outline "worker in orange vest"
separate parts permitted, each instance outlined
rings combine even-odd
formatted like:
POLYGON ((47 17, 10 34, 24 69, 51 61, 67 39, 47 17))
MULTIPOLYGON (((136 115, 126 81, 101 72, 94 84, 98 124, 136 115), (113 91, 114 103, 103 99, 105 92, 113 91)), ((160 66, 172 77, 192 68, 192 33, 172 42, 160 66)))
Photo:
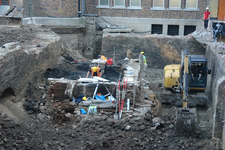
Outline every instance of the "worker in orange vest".
POLYGON ((98 55, 98 58, 104 60, 108 61, 107 60, 107 56, 106 58, 104 55, 98 55))
POLYGON ((86 78, 88 78, 88 76, 91 72, 91 76, 96 76, 101 77, 102 75, 101 69, 99 67, 95 66, 93 67, 91 67, 88 72, 86 78))

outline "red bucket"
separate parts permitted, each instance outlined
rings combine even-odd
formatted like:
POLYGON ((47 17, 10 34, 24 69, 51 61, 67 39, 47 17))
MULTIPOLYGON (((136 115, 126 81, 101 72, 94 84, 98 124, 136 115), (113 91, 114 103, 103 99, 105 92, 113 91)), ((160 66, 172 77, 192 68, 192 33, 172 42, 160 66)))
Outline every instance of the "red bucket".
POLYGON ((107 60, 107 65, 113 65, 113 59, 111 58, 107 60))

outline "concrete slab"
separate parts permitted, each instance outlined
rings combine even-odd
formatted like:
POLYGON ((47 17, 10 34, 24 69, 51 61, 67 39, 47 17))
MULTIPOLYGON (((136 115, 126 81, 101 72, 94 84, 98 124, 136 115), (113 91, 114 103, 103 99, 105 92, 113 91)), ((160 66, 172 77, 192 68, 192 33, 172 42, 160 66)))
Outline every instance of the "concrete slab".
POLYGON ((129 28, 125 29, 104 29, 103 32, 106 33, 130 33, 134 31, 134 29, 132 28, 129 28))
POLYGON ((23 25, 30 24, 42 25, 51 26, 63 26, 67 27, 72 26, 76 27, 76 26, 80 28, 81 27, 85 27, 85 18, 81 17, 82 18, 57 18, 41 17, 33 17, 31 18, 24 18, 22 19, 22 23, 23 25))

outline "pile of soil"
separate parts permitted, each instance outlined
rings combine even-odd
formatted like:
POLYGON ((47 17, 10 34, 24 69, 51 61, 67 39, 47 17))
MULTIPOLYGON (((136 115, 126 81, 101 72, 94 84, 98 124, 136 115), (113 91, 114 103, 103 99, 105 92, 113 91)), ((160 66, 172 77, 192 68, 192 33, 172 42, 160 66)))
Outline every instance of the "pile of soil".
POLYGON ((120 121, 116 121, 104 115, 91 116, 85 115, 78 115, 64 125, 53 124, 48 118, 48 117, 42 114, 39 118, 34 116, 33 122, 31 124, 27 125, 15 122, 3 114, 1 114, 0 119, 1 133, 0 148, 3 148, 7 150, 18 149, 31 149, 35 150, 46 149, 58 149, 62 150, 85 149, 157 149, 207 149, 213 149, 210 145, 210 140, 200 135, 193 137, 187 137, 182 135, 174 134, 174 118, 167 116, 163 118, 165 122, 164 127, 153 129, 152 126, 152 122, 146 119, 140 117, 131 119, 126 118, 120 121))
POLYGON ((51 101, 51 100, 44 96, 47 92, 45 86, 35 85, 31 84, 27 91, 27 99, 34 99, 36 103, 35 108, 40 108, 41 113, 32 113, 30 116, 32 121, 26 124, 17 122, 9 118, 3 111, 0 116, 0 149, 11 150, 22 149, 30 149, 34 150, 47 149, 55 150, 94 149, 113 149, 134 149, 132 150, 141 149, 177 150, 180 149, 211 149, 209 150, 217 149, 222 146, 215 147, 215 142, 211 138, 211 133, 204 133, 200 132, 193 136, 182 135, 174 132, 176 118, 169 113, 165 113, 159 117, 165 122, 162 125, 156 128, 153 124, 152 120, 156 115, 148 114, 142 117, 124 118, 121 120, 114 120, 113 117, 114 112, 111 114, 107 114, 103 112, 98 112, 98 115, 81 115, 74 113, 74 110, 78 109, 79 107, 75 105, 69 105, 71 102, 67 100, 60 102, 51 101))

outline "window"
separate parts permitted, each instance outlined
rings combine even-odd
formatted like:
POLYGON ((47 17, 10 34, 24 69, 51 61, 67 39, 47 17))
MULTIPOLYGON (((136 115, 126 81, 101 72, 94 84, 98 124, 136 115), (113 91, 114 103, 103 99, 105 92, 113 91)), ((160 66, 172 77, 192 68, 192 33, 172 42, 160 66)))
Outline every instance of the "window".
POLYGON ((9 1, 7 0, 0 0, 0 5, 9 5, 9 1))
POLYGON ((152 24, 152 27, 151 34, 162 34, 163 29, 163 25, 157 24, 152 24))
POLYGON ((124 7, 125 5, 125 0, 116 0, 113 2, 115 2, 114 6, 117 7, 124 7))
POLYGON ((130 0, 130 7, 141 7, 141 0, 130 0))
POLYGON ((170 8, 180 8, 181 6, 181 0, 170 0, 170 8))
POLYGON ((184 35, 187 35, 195 31, 196 30, 196 26, 185 25, 184 28, 184 35))
POLYGON ((153 8, 164 8, 164 0, 153 0, 153 8))
POLYGON ((168 25, 168 35, 179 35, 179 25, 168 25))
POLYGON ((109 4, 109 0, 99 0, 99 6, 108 6, 109 4))
POLYGON ((186 9, 197 9, 198 0, 187 0, 186 3, 186 9))

